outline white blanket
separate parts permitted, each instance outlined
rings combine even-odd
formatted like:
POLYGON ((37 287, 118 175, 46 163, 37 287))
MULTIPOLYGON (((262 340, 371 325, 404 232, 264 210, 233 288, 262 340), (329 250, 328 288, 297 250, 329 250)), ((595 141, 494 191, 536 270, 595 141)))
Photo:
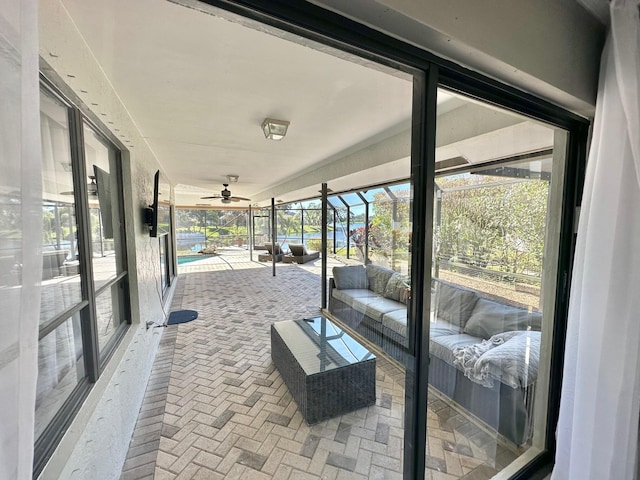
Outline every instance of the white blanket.
POLYGON ((481 343, 455 348, 453 353, 455 357, 454 364, 461 369, 468 378, 475 382, 487 387, 493 387, 496 380, 514 388, 525 387, 533 383, 537 378, 540 346, 540 332, 532 331, 511 331, 495 335, 481 343))

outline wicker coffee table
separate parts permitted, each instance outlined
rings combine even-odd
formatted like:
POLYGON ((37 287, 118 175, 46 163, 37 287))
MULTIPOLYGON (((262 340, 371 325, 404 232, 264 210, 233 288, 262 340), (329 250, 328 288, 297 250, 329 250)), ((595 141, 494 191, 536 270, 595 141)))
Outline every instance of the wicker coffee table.
POLYGON ((313 318, 290 321, 277 322, 271 325, 271 354, 273 361, 283 378, 307 423, 313 424, 375 403, 375 372, 376 356, 327 318, 319 316, 313 318))

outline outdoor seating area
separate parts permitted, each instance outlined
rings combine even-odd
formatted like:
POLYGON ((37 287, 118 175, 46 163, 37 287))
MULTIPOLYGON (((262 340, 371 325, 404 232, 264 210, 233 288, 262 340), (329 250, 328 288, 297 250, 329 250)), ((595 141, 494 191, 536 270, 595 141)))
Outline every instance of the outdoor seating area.
MULTIPOLYGON (((621 64, 616 33, 623 0, 564 2, 555 10, 521 0, 492 6, 457 4, 439 16, 424 2, 300 2, 289 8, 286 2, 172 0, 167 2, 26 1, 30 7, 0 14, 11 33, 0 39, 10 54, 2 61, 11 78, 7 117, 24 119, 6 135, 9 166, 2 190, 0 288, 9 294, 4 398, 10 422, 1 437, 10 448, 0 479, 18 471, 35 478, 205 479, 360 480, 374 479, 471 480, 542 478, 557 467, 581 465, 574 443, 584 446, 594 470, 636 467, 628 451, 609 464, 610 444, 592 433, 612 418, 589 415, 594 411, 618 412, 613 424, 626 432, 630 410, 590 408, 608 399, 616 360, 605 349, 590 357, 581 336, 603 311, 613 311, 627 291, 617 277, 599 279, 578 254, 593 232, 622 231, 612 239, 627 246, 623 221, 610 228, 609 219, 583 213, 609 194, 614 205, 630 183, 617 171, 629 163, 625 148, 609 170, 593 167, 603 155, 595 146, 602 90, 620 97, 620 74, 597 66, 621 64), (621 189, 593 188, 615 177, 621 189), (606 394, 578 396, 587 384, 606 394), (584 357, 601 367, 593 378, 584 357), (574 309, 573 298, 589 301, 574 309)), ((625 328, 607 328, 600 344, 632 343, 627 316, 613 315, 625 328)), ((594 245, 625 261, 629 253, 595 235, 594 245)), ((627 121, 614 100, 611 118, 627 121)))
MULTIPOLYGON (((143 405, 155 405, 153 409, 142 408, 121 478, 133 478, 144 467, 158 478, 291 478, 378 478, 401 479, 404 426, 404 371, 363 338, 356 340, 375 355, 375 399, 373 404, 330 416, 316 424, 306 421, 284 377, 272 359, 271 326, 284 323, 297 328, 302 336, 310 341, 322 331, 322 324, 299 327, 294 323, 305 318, 318 318, 320 266, 313 262, 302 265, 278 263, 276 278, 268 266, 249 259, 249 252, 236 249, 222 249, 219 256, 180 266, 177 288, 171 310, 194 309, 200 313, 195 321, 166 328, 143 405)), ((458 408, 435 390, 430 391, 429 415, 430 427, 427 478, 455 478, 475 474, 477 478, 489 478, 519 455, 519 449, 499 442, 482 423, 462 414, 458 408)), ((336 353, 341 346, 337 344, 326 350, 327 360, 341 362, 336 353)), ((327 336, 339 341, 345 335, 327 331, 327 336)), ((329 257, 329 269, 342 264, 329 257)), ((339 380, 321 374, 320 382, 339 380)), ((294 375, 294 367, 288 363, 286 375, 294 375)))
MULTIPOLYGON (((482 293, 435 278, 431 304, 429 383, 445 395, 477 416, 517 445, 527 442, 532 434, 533 400, 538 371, 542 314, 480 297, 482 293)), ((334 267, 330 285, 329 311, 402 364, 409 360, 408 351, 407 324, 408 279, 390 269, 374 265, 334 267)))

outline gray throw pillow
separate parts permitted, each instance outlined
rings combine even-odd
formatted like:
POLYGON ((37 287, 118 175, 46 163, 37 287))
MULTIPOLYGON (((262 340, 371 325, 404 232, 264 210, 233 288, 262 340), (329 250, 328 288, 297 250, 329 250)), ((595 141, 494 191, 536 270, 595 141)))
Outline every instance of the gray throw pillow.
POLYGON ((408 298, 408 290, 410 285, 408 276, 398 273, 394 273, 388 281, 384 293, 384 297, 407 304, 408 298))
POLYGON ((368 280, 364 266, 356 265, 352 266, 333 267, 332 271, 333 273, 333 278, 337 289, 341 290, 350 289, 368 289, 368 280))
POLYGON ((459 286, 438 280, 437 285, 437 297, 436 313, 437 317, 452 324, 460 327, 464 327, 468 320, 479 298, 476 292, 464 288, 459 286))
POLYGON ((366 273, 368 280, 370 290, 380 295, 384 295, 387 284, 389 280, 395 272, 391 269, 377 265, 370 264, 366 266, 366 273))
POLYGON ((479 299, 463 331, 470 335, 487 339, 497 334, 510 331, 532 330, 537 331, 541 331, 542 315, 540 312, 530 312, 520 308, 502 304, 484 299, 479 299))

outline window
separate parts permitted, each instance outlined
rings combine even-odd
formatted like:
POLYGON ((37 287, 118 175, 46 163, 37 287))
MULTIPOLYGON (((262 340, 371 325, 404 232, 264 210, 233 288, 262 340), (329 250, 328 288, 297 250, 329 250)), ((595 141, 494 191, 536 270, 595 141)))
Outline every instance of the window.
POLYGON ((43 205, 42 209, 43 235, 42 243, 43 255, 35 426, 35 441, 34 476, 39 473, 70 422, 81 401, 88 392, 125 330, 130 317, 123 222, 119 151, 86 122, 82 123, 80 112, 44 86, 41 92, 42 173, 43 205), (71 138, 84 138, 83 149, 73 148, 71 138))
POLYGON ((43 253, 39 347, 35 423, 35 440, 39 440, 46 427, 86 376, 84 365, 84 351, 82 339, 82 314, 87 312, 87 303, 82 293, 82 279, 79 273, 78 229, 76 221, 75 202, 69 130, 69 108, 46 91, 41 96, 41 122, 43 177, 43 253))
POLYGON ((89 207, 89 217, 93 287, 95 298, 98 343, 101 360, 110 351, 107 347, 114 336, 127 319, 124 309, 125 302, 123 297, 127 287, 124 240, 121 218, 121 204, 119 200, 121 189, 119 185, 120 172, 116 149, 111 145, 91 127, 84 122, 83 127, 85 166, 87 177, 87 195, 89 207))
MULTIPOLYGON (((559 237, 568 132, 507 111, 442 90, 438 92, 438 115, 431 285, 431 314, 429 324, 429 403, 439 401, 438 422, 433 428, 451 427, 454 436, 452 453, 444 458, 447 462, 472 456, 478 469, 477 478, 489 478, 511 465, 522 465, 544 450, 546 443, 546 414, 557 280, 559 237)), ((463 467, 448 473, 458 477, 466 474, 463 467)))
POLYGON ((159 189, 158 216, 158 232, 160 271, 160 287, 161 297, 163 297, 171 283, 174 276, 174 267, 172 241, 173 235, 171 225, 171 208, 170 201, 171 189, 170 185, 162 174, 160 178, 159 189))

